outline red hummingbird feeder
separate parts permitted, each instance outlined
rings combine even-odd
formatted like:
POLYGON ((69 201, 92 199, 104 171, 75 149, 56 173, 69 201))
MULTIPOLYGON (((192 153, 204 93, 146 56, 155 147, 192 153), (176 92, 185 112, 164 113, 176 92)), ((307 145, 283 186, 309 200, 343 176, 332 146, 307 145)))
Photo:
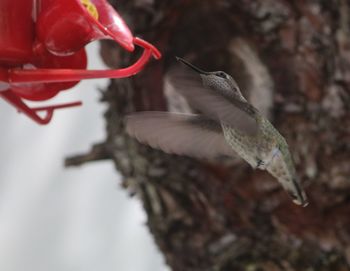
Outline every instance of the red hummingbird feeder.
POLYGON ((83 79, 102 78, 120 78, 132 76, 141 71, 152 56, 158 60, 161 56, 160 52, 151 44, 139 38, 133 36, 127 25, 121 17, 106 0, 23 0, 19 2, 11 0, 0 0, 0 96, 38 123, 43 124, 49 123, 56 109, 71 107, 81 105, 81 102, 77 102, 31 108, 23 100, 38 101, 47 100, 55 96, 61 91, 71 88, 83 79), (128 51, 133 52, 136 46, 143 47, 143 52, 139 59, 129 67, 113 70, 86 70, 87 64, 87 58, 84 46, 89 43, 100 39, 111 39, 115 41, 128 51), (37 114, 41 111, 46 113, 43 117, 37 114))

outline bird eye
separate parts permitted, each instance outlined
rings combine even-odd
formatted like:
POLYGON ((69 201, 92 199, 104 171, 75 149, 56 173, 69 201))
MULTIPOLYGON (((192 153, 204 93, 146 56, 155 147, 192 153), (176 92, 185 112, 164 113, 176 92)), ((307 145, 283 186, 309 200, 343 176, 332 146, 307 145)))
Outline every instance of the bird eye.
POLYGON ((226 74, 223 72, 218 72, 216 75, 225 79, 227 78, 226 74))

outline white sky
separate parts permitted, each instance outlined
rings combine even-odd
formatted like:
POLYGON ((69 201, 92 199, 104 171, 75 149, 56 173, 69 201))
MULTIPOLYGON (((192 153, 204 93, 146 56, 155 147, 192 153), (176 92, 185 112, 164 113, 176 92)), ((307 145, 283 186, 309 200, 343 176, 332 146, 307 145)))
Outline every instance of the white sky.
MULTIPOLYGON (((52 103, 82 100, 85 105, 76 108, 57 110, 49 126, 39 126, 22 114, 18 114, 14 108, 0 98, 0 271, 7 271, 124 271, 153 271, 168 270, 145 224, 146 220, 145 214, 138 199, 128 197, 127 192, 120 187, 120 177, 116 172, 111 161, 90 163, 78 168, 64 169, 63 164, 64 158, 73 154, 84 153, 90 149, 91 144, 103 141, 105 134, 103 114, 106 105, 99 102, 100 94, 96 89, 107 85, 107 80, 84 80, 76 87, 58 95, 52 103)), ((97 69, 106 68, 98 57, 98 42, 88 45, 89 69, 97 69)), ((51 103, 49 100, 39 105, 51 103)))

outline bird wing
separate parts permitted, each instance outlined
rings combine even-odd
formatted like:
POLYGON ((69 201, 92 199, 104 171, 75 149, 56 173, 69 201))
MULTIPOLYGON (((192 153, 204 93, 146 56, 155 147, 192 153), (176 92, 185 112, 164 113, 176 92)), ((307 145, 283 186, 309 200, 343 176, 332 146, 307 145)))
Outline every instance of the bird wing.
POLYGON ((169 82, 173 85, 177 92, 184 96, 192 107, 200 111, 208 117, 227 124, 249 135, 255 135, 258 130, 258 125, 254 116, 256 113, 256 109, 246 102, 240 100, 232 93, 224 89, 214 89, 204 86, 200 75, 192 72, 185 72, 180 69, 175 69, 169 73, 169 82))
POLYGON ((237 156, 226 142, 223 135, 221 125, 217 122, 203 116, 192 114, 186 114, 163 112, 140 112, 131 114, 126 117, 126 129, 129 135, 135 137, 141 142, 150 145, 151 147, 160 149, 171 154, 185 155, 198 158, 216 158, 223 155, 230 156, 237 156))

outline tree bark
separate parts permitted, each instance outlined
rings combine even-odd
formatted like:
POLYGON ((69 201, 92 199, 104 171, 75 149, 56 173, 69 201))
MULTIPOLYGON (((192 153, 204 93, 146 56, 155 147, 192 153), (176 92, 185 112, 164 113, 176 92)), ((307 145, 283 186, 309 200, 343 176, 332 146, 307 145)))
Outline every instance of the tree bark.
MULTIPOLYGON (((350 83, 350 2, 346 0, 237 0, 233 1, 217 0, 132 0, 112 1, 136 34, 156 45, 163 53, 163 59, 149 64, 143 72, 129 79, 113 80, 101 99, 110 106, 105 115, 108 136, 105 142, 94 147, 92 153, 67 161, 67 166, 100 159, 113 159, 117 170, 124 177, 123 185, 141 199, 148 216, 148 225, 169 266, 175 271, 202 270, 350 270, 350 83), (273 177, 259 170, 252 170, 245 162, 229 161, 224 162, 198 160, 166 154, 143 145, 126 135, 123 117, 132 111, 155 110, 186 110, 186 105, 174 95, 166 80, 166 73, 175 62, 175 55, 187 58, 206 70, 224 70, 235 78, 249 100, 267 116, 288 142, 300 177, 310 200, 309 206, 305 208, 295 206, 273 177)), ((102 42, 102 56, 110 66, 121 66, 130 62, 135 58, 110 42, 102 42)))

